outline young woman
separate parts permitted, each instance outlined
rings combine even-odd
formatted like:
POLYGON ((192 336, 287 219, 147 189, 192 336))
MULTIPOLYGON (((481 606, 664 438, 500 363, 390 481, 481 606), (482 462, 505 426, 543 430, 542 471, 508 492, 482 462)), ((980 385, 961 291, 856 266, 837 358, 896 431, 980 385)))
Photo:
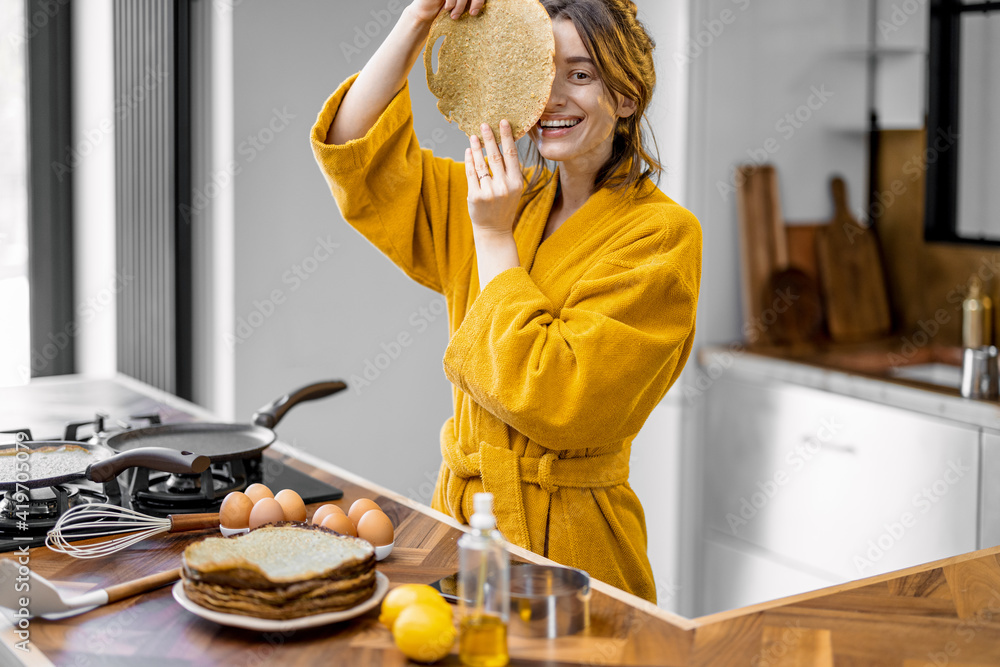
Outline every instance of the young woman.
POLYGON ((344 82, 325 104, 311 133, 312 147, 344 218, 414 280, 446 296, 451 338, 444 357, 444 372, 453 384, 454 414, 440 430, 442 463, 431 506, 467 523, 475 492, 493 492, 498 525, 507 540, 654 602, 656 591, 646 552, 646 527, 642 507, 628 483, 630 444, 653 409, 679 375, 692 347, 701 260, 701 232, 696 218, 657 189, 649 178, 662 168, 646 148, 640 126, 654 88, 653 45, 628 0, 541 0, 554 23, 556 75, 542 119, 528 134, 541 159, 537 167, 523 173, 509 123, 502 122, 499 145, 486 124, 482 127, 484 145, 473 135, 463 163, 436 157, 420 147, 413 129, 407 76, 425 45, 431 23, 443 6, 455 18, 480 11, 484 0, 413 0, 381 47, 361 71, 344 82))

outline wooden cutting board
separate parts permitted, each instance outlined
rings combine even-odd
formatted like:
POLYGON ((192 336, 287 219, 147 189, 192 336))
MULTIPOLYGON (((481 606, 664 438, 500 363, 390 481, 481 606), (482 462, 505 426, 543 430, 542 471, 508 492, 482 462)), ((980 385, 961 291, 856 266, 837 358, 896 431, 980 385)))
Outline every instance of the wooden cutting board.
POLYGON ((819 231, 827 225, 825 221, 820 224, 786 224, 786 230, 789 266, 800 269, 814 280, 818 289, 819 281, 819 275, 817 263, 817 246, 816 239, 819 231))
MULTIPOLYGON (((769 281, 774 273, 788 266, 788 251, 784 221, 781 209, 777 175, 773 165, 743 165, 737 168, 737 202, 740 233, 742 299, 745 324, 758 320, 771 304, 767 298, 769 281)), ((760 343, 770 342, 771 338, 766 330, 761 332, 760 343)))
POLYGON ((863 228, 848 210, 845 181, 838 177, 831 180, 831 190, 834 206, 833 220, 817 234, 817 258, 828 329, 832 340, 839 342, 870 340, 888 335, 891 325, 890 312, 879 246, 874 228, 863 228))

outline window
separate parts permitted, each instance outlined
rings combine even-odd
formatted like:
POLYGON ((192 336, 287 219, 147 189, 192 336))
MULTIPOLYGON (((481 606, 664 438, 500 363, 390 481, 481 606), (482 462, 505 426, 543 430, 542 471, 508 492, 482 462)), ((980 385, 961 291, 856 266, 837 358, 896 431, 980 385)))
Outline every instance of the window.
POLYGON ((0 387, 28 381, 30 364, 29 343, 30 330, 28 264, 27 185, 26 65, 24 0, 0 0, 0 109, 0 184, 0 310, 3 314, 3 324, 0 328, 0 387))

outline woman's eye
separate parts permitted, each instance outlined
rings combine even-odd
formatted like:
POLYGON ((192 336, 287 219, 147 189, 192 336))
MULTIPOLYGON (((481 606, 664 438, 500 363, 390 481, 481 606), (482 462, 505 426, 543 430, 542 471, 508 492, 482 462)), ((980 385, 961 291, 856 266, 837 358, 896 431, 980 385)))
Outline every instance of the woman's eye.
POLYGON ((574 76, 575 80, 585 80, 591 77, 585 72, 576 72, 572 75, 574 76))

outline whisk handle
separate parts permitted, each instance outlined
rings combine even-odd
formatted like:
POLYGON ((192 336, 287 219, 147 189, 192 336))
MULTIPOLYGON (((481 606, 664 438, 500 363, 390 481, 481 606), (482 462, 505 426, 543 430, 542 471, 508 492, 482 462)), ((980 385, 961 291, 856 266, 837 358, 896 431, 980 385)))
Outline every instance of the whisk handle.
POLYGON ((220 518, 218 513, 199 513, 197 514, 179 514, 169 515, 170 525, 168 532, 179 532, 211 528, 215 528, 220 526, 220 518))
POLYGON ((104 590, 108 596, 108 602, 111 603, 131 597, 138 594, 158 588, 173 582, 181 577, 180 568, 171 570, 162 572, 124 583, 109 587, 104 590))

